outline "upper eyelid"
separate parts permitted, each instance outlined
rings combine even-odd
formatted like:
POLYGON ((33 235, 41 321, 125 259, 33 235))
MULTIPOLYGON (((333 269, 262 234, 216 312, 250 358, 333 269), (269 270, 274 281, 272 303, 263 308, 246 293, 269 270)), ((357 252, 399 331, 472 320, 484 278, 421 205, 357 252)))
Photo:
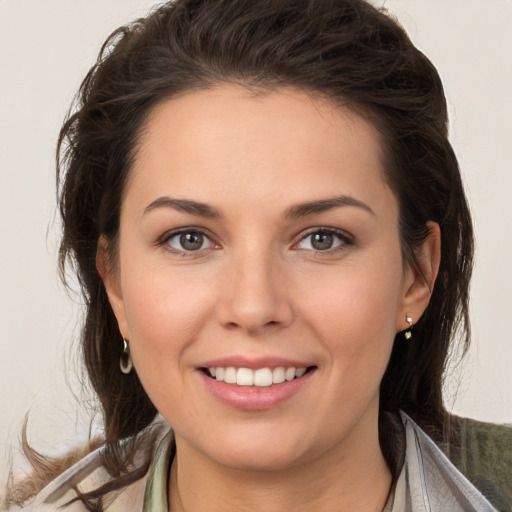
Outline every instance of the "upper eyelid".
POLYGON ((299 241, 304 239, 309 236, 315 233, 322 232, 333 234, 338 236, 349 241, 353 241, 354 237, 348 232, 342 229, 331 227, 326 227, 321 226, 317 227, 313 227, 302 231, 297 237, 299 241))
POLYGON ((171 229, 165 232, 157 238, 157 243, 163 243, 173 237, 179 235, 183 233, 192 232, 196 232, 201 234, 209 239, 214 243, 214 238, 210 232, 204 228, 193 226, 184 226, 186 227, 171 229))

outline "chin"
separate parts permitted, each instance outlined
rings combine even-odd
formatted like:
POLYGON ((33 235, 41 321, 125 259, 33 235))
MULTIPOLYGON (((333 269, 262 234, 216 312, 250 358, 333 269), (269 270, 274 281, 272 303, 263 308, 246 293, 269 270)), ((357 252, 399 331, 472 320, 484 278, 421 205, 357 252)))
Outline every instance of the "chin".
POLYGON ((215 463, 221 466, 242 471, 278 471, 298 465, 307 455, 305 451, 304 435, 291 433, 289 428, 264 425, 253 425, 244 427, 228 429, 216 436, 211 431, 204 443, 196 444, 194 448, 215 463))

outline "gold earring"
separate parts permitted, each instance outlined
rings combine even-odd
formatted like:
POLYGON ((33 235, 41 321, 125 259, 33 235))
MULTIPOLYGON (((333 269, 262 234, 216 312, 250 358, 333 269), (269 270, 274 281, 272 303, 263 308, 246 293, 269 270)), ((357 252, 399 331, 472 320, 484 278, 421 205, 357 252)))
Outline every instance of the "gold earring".
POLYGON ((411 333, 413 326, 413 318, 409 316, 406 316, 406 320, 409 325, 409 328, 405 331, 404 336, 406 340, 410 340, 412 337, 412 331, 411 333))
POLYGON ((120 357, 120 369, 122 373, 126 375, 130 373, 133 367, 133 365, 130 353, 128 341, 123 336, 123 350, 120 357))

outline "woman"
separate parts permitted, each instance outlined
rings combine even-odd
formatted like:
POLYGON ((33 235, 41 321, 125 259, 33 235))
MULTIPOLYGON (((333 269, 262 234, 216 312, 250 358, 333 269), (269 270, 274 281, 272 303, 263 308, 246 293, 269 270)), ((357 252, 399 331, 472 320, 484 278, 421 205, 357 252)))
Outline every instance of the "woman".
POLYGON ((472 258, 472 227, 455 157, 447 139, 445 99, 437 72, 396 23, 361 0, 178 0, 112 35, 81 87, 77 109, 64 124, 59 141, 60 203, 64 226, 60 265, 73 261, 88 305, 82 340, 85 363, 104 413, 105 444, 76 463, 42 490, 32 502, 34 511, 67 505, 69 510, 245 510, 496 510, 444 457, 424 431, 449 451, 462 450, 466 423, 452 421, 442 405, 442 375, 451 340, 459 328, 467 341, 468 289, 472 258))

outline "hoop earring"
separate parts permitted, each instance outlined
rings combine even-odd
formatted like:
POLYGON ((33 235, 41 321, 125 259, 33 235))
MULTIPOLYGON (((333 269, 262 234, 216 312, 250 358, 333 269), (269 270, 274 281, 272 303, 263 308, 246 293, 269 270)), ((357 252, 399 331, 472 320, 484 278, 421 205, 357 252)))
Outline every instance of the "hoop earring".
POLYGON ((413 326, 413 318, 409 316, 406 316, 406 320, 409 325, 409 328, 404 332, 404 336, 406 340, 410 340, 412 337, 412 331, 411 333, 413 326))
POLYGON ((128 375, 131 371, 133 367, 132 359, 131 359, 128 341, 123 336, 123 350, 120 357, 120 369, 123 374, 128 375))

